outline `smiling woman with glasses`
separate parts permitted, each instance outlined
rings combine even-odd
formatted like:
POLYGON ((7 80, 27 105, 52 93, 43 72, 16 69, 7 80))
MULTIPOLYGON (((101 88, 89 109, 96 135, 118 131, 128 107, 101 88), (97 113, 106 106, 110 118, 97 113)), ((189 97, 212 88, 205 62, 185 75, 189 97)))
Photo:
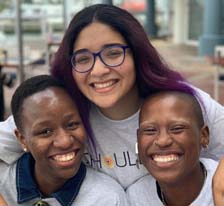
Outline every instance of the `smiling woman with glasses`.
POLYGON ((76 71, 80 73, 85 73, 91 71, 94 66, 97 56, 106 66, 111 67, 115 67, 119 66, 124 62, 126 50, 130 46, 122 45, 105 45, 103 49, 96 53, 90 52, 90 51, 86 49, 82 49, 74 52, 71 61, 73 68, 76 71))

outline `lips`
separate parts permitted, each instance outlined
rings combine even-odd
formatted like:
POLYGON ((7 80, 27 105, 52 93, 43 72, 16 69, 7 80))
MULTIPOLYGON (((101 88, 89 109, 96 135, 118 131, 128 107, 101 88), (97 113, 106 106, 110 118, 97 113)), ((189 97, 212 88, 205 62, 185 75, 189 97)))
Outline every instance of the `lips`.
POLYGON ((103 82, 95 82, 90 84, 90 86, 97 90, 104 90, 110 88, 118 82, 118 80, 114 80, 116 79, 107 81, 103 82))
POLYGON ((52 156, 52 160, 53 159, 58 162, 67 162, 73 160, 76 156, 79 150, 80 149, 77 149, 73 151, 68 153, 60 154, 59 154, 52 156))
POLYGON ((149 159, 147 160, 149 160, 148 164, 149 164, 157 169, 164 169, 173 168, 179 165, 183 160, 184 153, 180 151, 172 150, 174 151, 169 150, 171 151, 161 151, 153 152, 149 154, 149 152, 147 155, 149 159))
POLYGON ((152 160, 159 163, 166 163, 175 161, 179 160, 180 156, 176 154, 161 155, 157 155, 159 154, 155 155, 152 155, 152 160))

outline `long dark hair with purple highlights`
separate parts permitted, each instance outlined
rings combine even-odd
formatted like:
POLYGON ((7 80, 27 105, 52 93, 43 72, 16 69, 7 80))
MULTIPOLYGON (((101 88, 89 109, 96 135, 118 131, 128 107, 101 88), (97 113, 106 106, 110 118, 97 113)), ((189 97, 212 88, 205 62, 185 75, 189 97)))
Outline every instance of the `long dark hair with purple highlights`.
POLYGON ((73 52, 73 46, 81 30, 93 22, 99 22, 108 25, 121 34, 126 41, 132 52, 135 64, 136 74, 136 83, 139 91, 139 95, 144 98, 153 92, 160 90, 174 89, 177 90, 190 91, 194 93, 191 87, 184 83, 184 79, 179 73, 174 71, 169 68, 149 41, 148 37, 140 23, 127 11, 115 6, 103 4, 97 4, 85 8, 76 14, 72 20, 65 34, 54 61, 51 72, 53 76, 62 81, 66 86, 69 92, 73 95, 77 105, 79 107, 82 119, 92 144, 94 149, 94 139, 88 118, 89 114, 89 100, 82 94, 73 78, 72 73, 71 57, 73 52))

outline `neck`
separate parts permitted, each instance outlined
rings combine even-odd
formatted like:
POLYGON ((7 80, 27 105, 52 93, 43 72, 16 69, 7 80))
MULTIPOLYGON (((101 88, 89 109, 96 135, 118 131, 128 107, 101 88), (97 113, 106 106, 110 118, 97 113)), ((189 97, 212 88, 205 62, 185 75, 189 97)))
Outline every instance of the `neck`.
POLYGON ((139 96, 137 86, 134 87, 127 95, 119 100, 116 104, 109 108, 99 108, 99 109, 104 115, 110 119, 115 120, 121 120, 125 119, 129 117, 135 113, 139 110, 141 104, 141 100, 139 96))
POLYGON ((36 166, 35 169, 35 176, 36 182, 38 186, 39 191, 45 196, 49 196, 50 195, 56 191, 63 186, 66 181, 65 179, 56 179, 51 176, 44 174, 43 174, 40 172, 38 172, 42 170, 38 170, 36 166))
POLYGON ((187 206, 191 204, 197 197, 199 195, 202 188, 206 179, 206 169, 204 172, 204 169, 199 164, 198 168, 194 171, 192 171, 192 174, 187 176, 184 180, 182 179, 179 183, 170 185, 163 183, 159 183, 160 190, 167 206, 179 206, 179 205, 183 206, 187 206))

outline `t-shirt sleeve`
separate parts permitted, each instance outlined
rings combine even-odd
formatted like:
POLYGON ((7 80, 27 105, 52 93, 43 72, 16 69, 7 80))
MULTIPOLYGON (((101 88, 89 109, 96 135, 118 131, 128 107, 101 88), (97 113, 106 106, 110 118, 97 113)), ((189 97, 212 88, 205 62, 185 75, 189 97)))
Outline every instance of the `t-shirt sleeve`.
POLYGON ((208 125, 210 134, 209 137, 210 143, 209 141, 208 149, 202 150, 201 155, 201 156, 214 159, 215 160, 217 160, 224 156, 224 106, 223 106, 216 101, 210 97, 210 95, 201 90, 197 88, 195 88, 198 93, 203 104, 205 109, 204 114, 205 123, 208 125))
POLYGON ((9 117, 9 118, 2 122, 0 122, 0 159, 8 164, 11 164, 15 162, 23 153, 23 151, 14 133, 14 131, 16 127, 12 116, 9 117))

